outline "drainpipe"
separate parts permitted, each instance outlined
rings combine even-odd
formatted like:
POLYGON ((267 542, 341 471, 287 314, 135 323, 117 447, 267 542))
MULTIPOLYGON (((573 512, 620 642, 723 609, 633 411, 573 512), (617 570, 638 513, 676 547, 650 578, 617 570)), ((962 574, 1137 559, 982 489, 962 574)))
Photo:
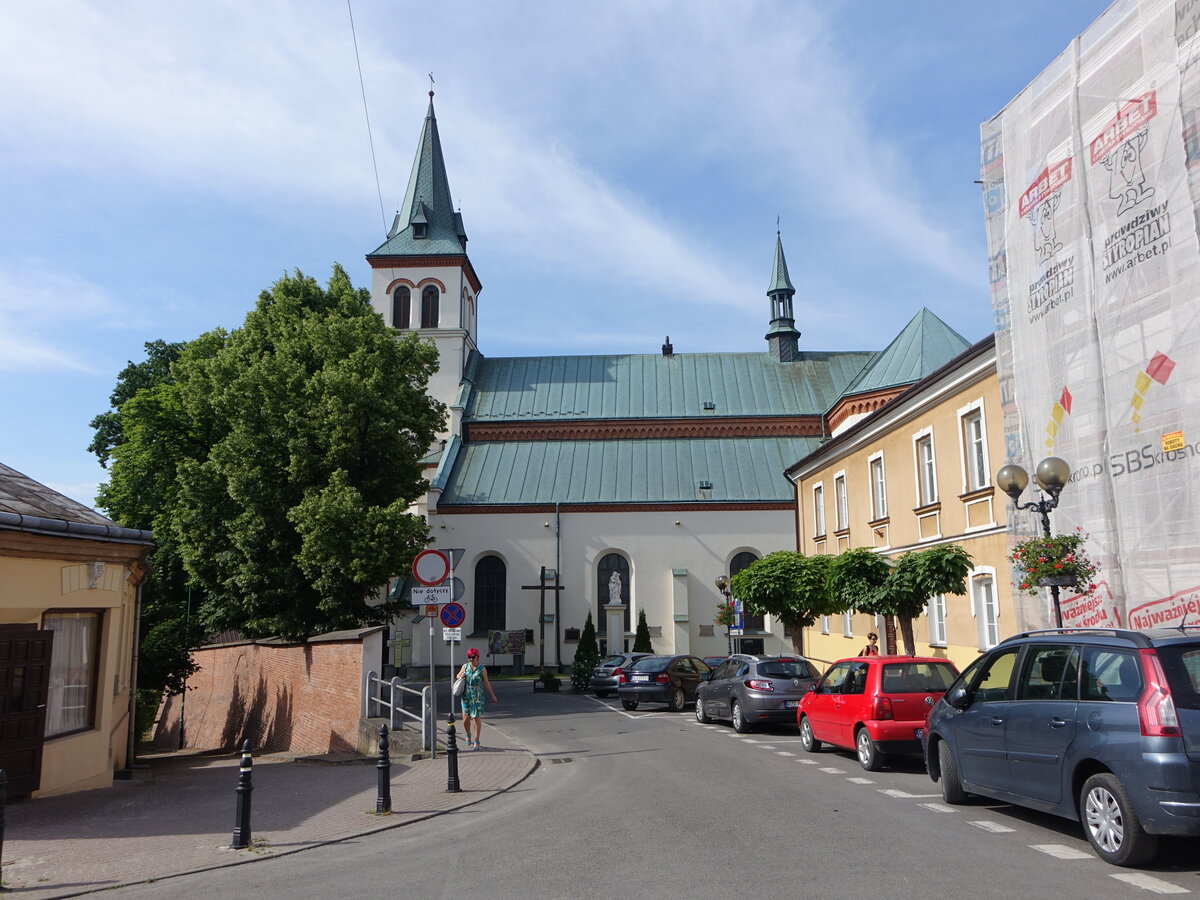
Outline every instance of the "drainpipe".
POLYGON ((126 768, 132 771, 135 763, 136 739, 137 684, 140 635, 140 620, 142 601, 142 592, 145 575, 136 587, 135 599, 130 686, 129 724, 126 763, 126 768))
MULTIPOLYGON (((555 567, 556 589, 561 585, 561 531, 560 504, 556 500, 555 507, 555 528, 556 546, 555 567)), ((555 660, 557 668, 561 671, 562 666, 560 644, 560 639, 562 624, 560 609, 560 600, 561 590, 554 590, 555 608, 555 660)))

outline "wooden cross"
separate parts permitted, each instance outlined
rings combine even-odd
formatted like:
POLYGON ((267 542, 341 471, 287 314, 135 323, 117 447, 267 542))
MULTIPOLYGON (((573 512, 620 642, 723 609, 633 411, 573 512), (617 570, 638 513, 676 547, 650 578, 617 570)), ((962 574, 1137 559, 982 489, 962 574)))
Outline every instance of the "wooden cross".
MULTIPOLYGON (((540 570, 539 584, 533 585, 525 585, 520 588, 524 590, 539 590, 540 594, 539 634, 540 656, 539 670, 544 672, 545 656, 545 646, 544 635, 546 591, 555 591, 555 607, 557 612, 558 606, 559 592, 565 589, 558 583, 559 575, 555 569, 554 585, 547 587, 546 582, 546 567, 542 566, 540 570)), ((560 662, 556 652, 556 663, 560 662)))

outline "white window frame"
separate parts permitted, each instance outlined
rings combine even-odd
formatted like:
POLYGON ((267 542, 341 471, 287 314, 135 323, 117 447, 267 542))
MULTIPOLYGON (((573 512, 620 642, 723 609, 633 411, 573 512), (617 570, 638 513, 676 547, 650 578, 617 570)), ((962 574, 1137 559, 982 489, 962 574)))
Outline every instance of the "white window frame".
POLYGON ((853 637, 853 611, 848 611, 842 614, 843 622, 843 636, 848 638, 853 637))
POLYGON ((828 614, 820 617, 821 634, 826 635, 830 634, 830 623, 828 614))
POLYGON ((958 409, 959 435, 962 464, 963 488, 964 493, 988 487, 991 483, 991 469, 988 448, 985 410, 982 398, 980 398, 958 409), (978 422, 978 436, 968 435, 968 427, 973 422, 978 422))
POLYGON ((928 506, 938 502, 936 452, 932 426, 915 433, 912 438, 913 442, 917 503, 918 508, 928 506), (922 460, 922 448, 928 446, 928 460, 922 460))
POLYGON ((868 457, 868 477, 870 486, 871 504, 871 516, 873 522, 887 517, 886 477, 884 466, 884 452, 878 452, 868 457))
POLYGON ((814 515, 814 537, 824 536, 826 532, 825 504, 824 499, 823 482, 813 486, 812 491, 814 515))
POLYGON ((947 647, 946 614, 945 594, 937 594, 930 598, 926 607, 926 615, 929 627, 929 645, 937 647, 947 647))
POLYGON ((836 531, 841 531, 849 528, 848 509, 848 499, 845 470, 835 473, 833 480, 835 495, 836 531))
POLYGON ((995 568, 985 566, 972 570, 969 576, 969 582, 972 610, 976 620, 978 646, 979 650, 987 650, 997 645, 1000 641, 1000 613, 998 599, 996 592, 997 581, 995 568), (982 592, 984 587, 988 588, 987 592, 982 592))

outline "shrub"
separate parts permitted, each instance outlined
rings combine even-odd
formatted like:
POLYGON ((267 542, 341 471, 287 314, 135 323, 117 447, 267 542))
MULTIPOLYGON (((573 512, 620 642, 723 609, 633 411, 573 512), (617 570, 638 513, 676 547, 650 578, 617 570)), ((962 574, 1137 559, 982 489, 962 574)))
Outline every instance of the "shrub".
POLYGON ((571 673, 571 680, 572 690, 576 693, 581 693, 588 690, 592 673, 599 660, 599 652, 593 620, 590 611, 579 641, 577 645, 571 673))

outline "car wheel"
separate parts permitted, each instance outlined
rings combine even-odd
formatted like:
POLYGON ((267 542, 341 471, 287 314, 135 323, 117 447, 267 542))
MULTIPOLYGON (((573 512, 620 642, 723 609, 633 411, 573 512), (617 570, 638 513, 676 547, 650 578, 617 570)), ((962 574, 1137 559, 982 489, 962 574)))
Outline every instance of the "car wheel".
POLYGON ((606 691, 596 690, 596 697, 603 699, 607 698, 612 695, 610 691, 606 691))
POLYGON ((676 687, 672 692, 668 704, 670 711, 680 711, 684 708, 686 701, 686 697, 683 689, 676 687))
POLYGON ((621 700, 622 705, 625 710, 635 710, 638 708, 639 702, 636 698, 630 698, 622 697, 621 700))
POLYGON ((750 730, 750 726, 744 717, 740 703, 736 700, 731 703, 731 719, 734 730, 739 733, 746 733, 750 730))
POLYGON ((967 802, 967 795, 963 788, 951 750, 945 741, 939 741, 937 749, 940 772, 940 784, 943 800, 949 804, 962 804, 967 802))
POLYGON ((817 752, 821 750, 822 746, 821 742, 815 738, 809 719, 806 716, 801 719, 799 727, 801 743, 804 749, 808 752, 817 752))
POLYGON ((1099 857, 1109 863, 1120 866, 1137 866, 1149 861, 1157 851, 1158 837, 1145 832, 1119 779, 1110 773, 1104 772, 1092 776, 1084 783, 1080 798, 1080 816, 1088 838, 1099 857))
POLYGON ((704 709, 701 697, 698 695, 695 702, 695 717, 698 723, 703 724, 709 724, 711 719, 704 710, 704 709))
POLYGON ((865 726, 859 728, 855 740, 858 759, 864 770, 873 772, 881 769, 884 761, 884 755, 878 749, 865 726))

